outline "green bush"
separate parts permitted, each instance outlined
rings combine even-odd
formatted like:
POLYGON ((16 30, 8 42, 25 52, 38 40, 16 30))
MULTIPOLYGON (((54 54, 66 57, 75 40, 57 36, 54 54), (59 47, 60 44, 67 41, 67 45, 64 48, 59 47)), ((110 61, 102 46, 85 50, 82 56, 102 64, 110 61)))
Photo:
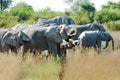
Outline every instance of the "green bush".
POLYGON ((117 9, 103 9, 103 10, 96 12, 94 19, 96 22, 103 23, 111 21, 115 21, 120 20, 120 11, 117 9))
POLYGON ((43 9, 40 11, 39 12, 39 18, 44 18, 42 17, 47 18, 52 18, 58 16, 65 16, 65 13, 63 12, 56 12, 51 10, 43 9))
POLYGON ((16 24, 18 23, 18 17, 17 16, 13 16, 7 11, 5 11, 1 13, 0 16, 0 27, 3 28, 8 28, 12 27, 16 24))
POLYGON ((120 20, 118 21, 112 21, 104 24, 106 25, 108 29, 113 30, 113 31, 120 30, 120 20))
POLYGON ((17 5, 10 9, 10 13, 14 16, 18 16, 19 18, 19 22, 23 20, 23 21, 28 19, 33 13, 34 11, 32 7, 32 6, 29 5, 25 3, 21 2, 22 3, 18 3, 17 5))
POLYGON ((74 20, 76 24, 81 24, 79 25, 90 23, 89 17, 86 15, 88 14, 81 11, 77 11, 79 12, 71 12, 70 17, 74 20))

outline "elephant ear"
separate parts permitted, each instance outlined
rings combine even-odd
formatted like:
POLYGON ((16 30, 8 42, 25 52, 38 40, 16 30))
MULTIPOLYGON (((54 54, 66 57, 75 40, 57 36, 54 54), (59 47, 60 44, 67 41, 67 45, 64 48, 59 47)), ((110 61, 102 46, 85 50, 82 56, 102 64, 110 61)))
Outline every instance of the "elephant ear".
POLYGON ((29 36, 22 31, 19 31, 18 34, 16 34, 17 37, 22 39, 24 41, 29 41, 30 40, 29 36))
POLYGON ((108 41, 108 37, 106 33, 102 31, 97 31, 97 32, 99 36, 100 40, 104 41, 108 41))
POLYGON ((106 31, 103 25, 101 24, 91 24, 90 29, 90 30, 94 31, 95 30, 106 31))
POLYGON ((13 35, 11 31, 7 31, 3 36, 2 38, 2 42, 6 43, 8 45, 14 46, 18 46, 20 44, 17 43, 15 35, 14 34, 13 35))
POLYGON ((109 37, 108 39, 109 35, 105 32, 101 31, 98 31, 98 35, 100 40, 102 41, 106 41, 105 47, 103 47, 103 49, 107 48, 109 44, 108 42, 109 40, 108 41, 109 37))
POLYGON ((49 41, 57 43, 62 43, 62 38, 60 34, 59 35, 59 31, 58 33, 56 29, 57 28, 49 27, 46 31, 44 35, 47 39, 49 41))
POLYGON ((71 18, 67 18, 69 25, 71 24, 75 24, 74 20, 71 18))

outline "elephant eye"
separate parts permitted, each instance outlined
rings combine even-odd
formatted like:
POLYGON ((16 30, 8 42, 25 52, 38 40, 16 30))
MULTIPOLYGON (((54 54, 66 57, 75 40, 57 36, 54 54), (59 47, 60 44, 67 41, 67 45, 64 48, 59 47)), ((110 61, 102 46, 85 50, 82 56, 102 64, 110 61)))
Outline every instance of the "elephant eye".
POLYGON ((75 32, 76 31, 71 31, 70 34, 74 34, 75 32))
POLYGON ((67 36, 70 38, 72 38, 72 36, 67 36))

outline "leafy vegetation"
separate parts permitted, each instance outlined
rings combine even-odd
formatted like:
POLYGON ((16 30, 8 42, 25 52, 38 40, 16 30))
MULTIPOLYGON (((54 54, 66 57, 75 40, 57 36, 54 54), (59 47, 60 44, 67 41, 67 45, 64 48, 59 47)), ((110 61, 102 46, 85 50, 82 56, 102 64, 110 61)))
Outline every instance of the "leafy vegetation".
POLYGON ((118 21, 111 21, 107 23, 105 23, 108 27, 108 29, 115 31, 119 31, 120 29, 120 20, 118 21))
POLYGON ((9 7, 12 2, 12 0, 0 0, 0 7, 1 11, 2 11, 7 8, 9 8, 9 7))
POLYGON ((33 6, 27 5, 28 4, 21 2, 23 3, 18 3, 17 5, 12 8, 11 7, 10 13, 14 16, 18 16, 19 17, 19 21, 23 21, 28 19, 33 13, 34 11, 32 7, 33 6))
MULTIPOLYGON (((58 16, 65 16, 70 17, 74 20, 76 24, 80 24, 95 23, 101 23, 106 25, 107 27, 108 28, 112 30, 119 30, 120 11, 120 6, 119 8, 120 2, 120 1, 118 2, 113 2, 109 1, 106 5, 103 5, 101 10, 97 11, 95 8, 94 4, 89 0, 64 0, 65 2, 66 3, 70 5, 70 9, 68 9, 64 12, 59 12, 54 11, 48 7, 47 7, 43 9, 38 11, 34 11, 34 10, 31 5, 29 5, 23 2, 20 2, 13 7, 12 6, 9 10, 5 10, 1 12, 3 13, 0 13, 0 27, 3 28, 10 28, 14 26, 16 24, 20 23, 24 23, 31 24, 39 18, 52 18, 58 16)), ((9 4, 11 3, 7 4, 7 6, 11 5, 9 4)))
MULTIPOLYGON (((57 16, 65 16, 73 18, 76 24, 85 24, 90 23, 92 22, 105 24, 108 29, 113 30, 111 33, 115 42, 115 52, 111 51, 111 47, 109 47, 105 50, 103 51, 103 55, 98 55, 91 49, 90 51, 86 51, 85 54, 80 54, 79 49, 75 50, 75 55, 71 54, 67 54, 67 57, 66 62, 64 65, 59 61, 51 61, 53 60, 48 61, 42 60, 38 58, 34 58, 27 55, 25 56, 28 56, 25 62, 21 63, 19 63, 19 58, 15 56, 7 55, 7 56, 0 53, 0 80, 50 80, 60 80, 60 78, 63 80, 79 80, 77 79, 86 80, 90 80, 88 79, 95 80, 109 80, 120 79, 120 67, 119 63, 120 63, 119 57, 120 47, 120 40, 119 36, 120 32, 119 31, 113 32, 115 30, 120 30, 120 1, 116 3, 114 2, 109 1, 105 6, 104 4, 102 8, 100 11, 96 11, 93 3, 90 2, 90 0, 66 0, 70 5, 72 8, 69 9, 64 12, 56 12, 51 9, 48 7, 38 11, 34 11, 34 10, 31 5, 22 2, 13 7, 8 10, 3 10, 0 14, 0 28, 10 28, 19 23, 24 23, 31 24, 39 18, 51 18, 57 16), (70 3, 72 1, 74 4, 70 3), (61 76, 61 72, 63 72, 62 74, 61 76), (76 1, 78 2, 73 2, 76 1), (112 53, 114 54, 109 54, 112 53)), ((5 9, 8 7, 4 8, 5 9)))

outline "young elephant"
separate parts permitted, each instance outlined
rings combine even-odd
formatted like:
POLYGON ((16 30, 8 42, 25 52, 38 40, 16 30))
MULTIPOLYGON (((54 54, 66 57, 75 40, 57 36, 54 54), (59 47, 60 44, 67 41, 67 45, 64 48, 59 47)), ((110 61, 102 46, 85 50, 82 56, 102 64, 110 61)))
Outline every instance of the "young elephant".
POLYGON ((2 51, 5 53, 9 53, 9 49, 10 49, 15 53, 17 54, 17 50, 21 45, 26 44, 30 44, 28 45, 32 44, 30 42, 30 38, 22 31, 18 31, 16 32, 12 30, 6 30, 8 31, 4 32, 3 36, 1 36, 1 43, 2 51))
POLYGON ((78 39, 80 42, 80 46, 83 48, 90 47, 94 47, 94 48, 99 50, 97 51, 101 50, 101 41, 106 41, 106 44, 104 48, 103 49, 107 48, 108 44, 109 41, 112 40, 112 48, 114 51, 114 41, 112 37, 108 32, 98 31, 85 31, 83 32, 82 32, 78 39))

